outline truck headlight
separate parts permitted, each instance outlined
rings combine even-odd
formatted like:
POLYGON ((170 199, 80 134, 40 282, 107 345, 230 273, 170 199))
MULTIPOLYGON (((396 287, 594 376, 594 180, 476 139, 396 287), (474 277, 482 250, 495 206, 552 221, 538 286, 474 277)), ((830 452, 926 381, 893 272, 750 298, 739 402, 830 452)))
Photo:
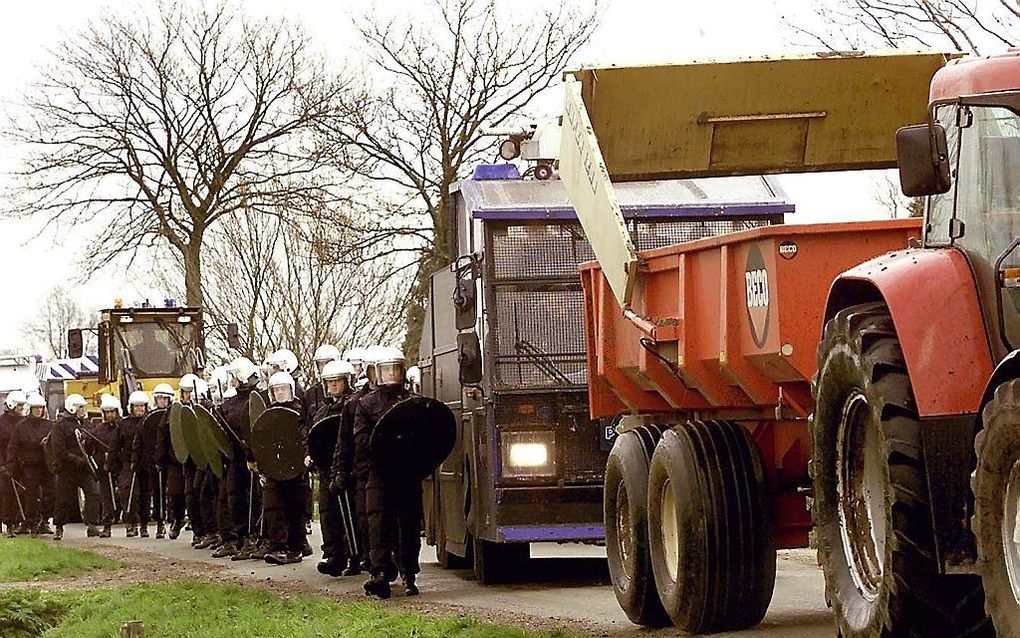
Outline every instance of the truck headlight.
POLYGON ((519 478, 555 476, 557 472, 555 441, 555 434, 549 430, 542 432, 502 432, 500 436, 501 440, 502 476, 509 478, 519 478))

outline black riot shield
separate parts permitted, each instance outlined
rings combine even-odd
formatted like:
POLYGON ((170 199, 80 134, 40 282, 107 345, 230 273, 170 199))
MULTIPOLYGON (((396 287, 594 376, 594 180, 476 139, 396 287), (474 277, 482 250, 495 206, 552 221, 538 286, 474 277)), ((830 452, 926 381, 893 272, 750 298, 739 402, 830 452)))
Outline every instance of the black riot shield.
POLYGON ((198 421, 195 413, 191 406, 183 406, 180 419, 183 437, 187 447, 188 455, 199 469, 208 465, 209 461, 206 456, 202 439, 200 435, 198 421))
POLYGON ((297 478, 304 472, 304 451, 301 443, 300 414, 294 410, 282 407, 271 407, 264 412, 252 426, 251 450, 260 472, 269 478, 278 481, 285 481, 297 478))
POLYGON ((454 448, 456 436, 456 419, 453 413, 444 403, 428 397, 416 396, 397 403, 380 418, 372 434, 370 445, 372 456, 384 471, 403 478, 423 479, 433 473, 454 448))
POLYGON ((328 472, 331 467, 341 421, 341 415, 332 415, 315 423, 309 432, 309 454, 316 468, 328 472))
POLYGON ((169 418, 169 422, 171 446, 174 456, 178 462, 182 464, 186 462, 188 458, 188 447, 184 435, 182 427, 182 417, 184 409, 183 405, 179 403, 175 403, 170 407, 169 418))
MULTIPOLYGON (((249 426, 254 426, 254 424, 262 414, 266 411, 267 407, 265 399, 258 390, 252 390, 249 395, 249 426)), ((250 428, 246 437, 250 440, 250 428)))
POLYGON ((226 425, 202 405, 195 405, 195 412, 198 420, 200 432, 205 436, 209 437, 218 453, 229 460, 233 460, 234 456, 234 451, 226 425))

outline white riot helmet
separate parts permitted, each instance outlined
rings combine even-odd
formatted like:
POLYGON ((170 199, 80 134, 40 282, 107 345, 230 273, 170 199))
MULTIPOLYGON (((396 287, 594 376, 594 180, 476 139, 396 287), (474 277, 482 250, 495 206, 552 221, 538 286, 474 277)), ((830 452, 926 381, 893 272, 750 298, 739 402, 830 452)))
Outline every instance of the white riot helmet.
POLYGON ((402 385, 405 380, 406 362, 403 353, 398 349, 394 347, 383 347, 378 350, 375 362, 377 381, 378 385, 402 385))
POLYGON ((198 379, 197 375, 189 373, 182 376, 179 382, 178 386, 179 390, 189 390, 194 391, 196 388, 196 383, 198 379))
POLYGON ((65 398, 64 405, 65 411, 69 414, 75 415, 80 408, 87 407, 87 401, 81 394, 70 394, 65 398))
POLYGON ((152 391, 154 405, 158 408, 166 408, 172 403, 175 392, 171 385, 166 383, 160 383, 152 391), (166 405, 160 405, 160 400, 161 398, 166 400, 166 405))
POLYGON ((279 349, 270 355, 267 359, 267 363, 278 370, 292 375, 296 370, 298 366, 298 361, 296 356, 290 349, 279 349))
POLYGON ((26 393, 20 390, 13 390, 6 396, 5 404, 8 410, 14 410, 19 406, 24 406, 27 401, 26 393))
POLYGON ((321 372, 320 377, 325 385, 328 393, 329 389, 329 381, 344 380, 346 387, 339 390, 342 392, 353 387, 352 380, 355 373, 354 367, 348 362, 343 360, 336 360, 326 363, 321 372))
POLYGON ((257 377, 259 371, 257 366, 251 360, 246 357, 240 357, 232 361, 228 367, 228 371, 234 378, 238 385, 249 385, 252 381, 252 377, 257 377))
POLYGON ((133 414, 133 412, 136 406, 144 406, 147 410, 149 403, 149 398, 147 393, 141 390, 136 390, 129 395, 128 404, 129 413, 133 414))
POLYGON ((269 395, 272 403, 285 403, 294 399, 295 393, 295 382, 292 376, 286 372, 276 372, 270 378, 268 384, 269 395))
POLYGON ((223 397, 229 386, 229 372, 225 366, 221 366, 213 369, 210 374, 209 385, 210 396, 214 401, 219 402, 223 397))
POLYGON ((410 384, 414 387, 418 387, 421 383, 421 369, 417 366, 412 366, 407 369, 406 374, 406 378, 409 384, 410 384))
POLYGON ((102 394, 100 401, 100 411, 104 413, 107 412, 116 412, 119 416, 121 413, 121 408, 120 401, 114 396, 110 394, 102 394))
POLYGON ((35 408, 42 408, 43 411, 41 416, 45 418, 46 400, 40 393, 34 393, 29 395, 28 396, 26 402, 28 409, 28 414, 31 415, 32 410, 35 408))
POLYGON ((205 398, 209 397, 209 393, 210 387, 208 383, 203 379, 201 377, 197 377, 195 381, 195 390, 194 388, 195 397, 201 398, 205 398))
POLYGON ((316 366, 321 378, 321 373, 325 365, 333 361, 341 359, 341 354, 338 348, 330 344, 323 344, 317 348, 313 356, 316 366))

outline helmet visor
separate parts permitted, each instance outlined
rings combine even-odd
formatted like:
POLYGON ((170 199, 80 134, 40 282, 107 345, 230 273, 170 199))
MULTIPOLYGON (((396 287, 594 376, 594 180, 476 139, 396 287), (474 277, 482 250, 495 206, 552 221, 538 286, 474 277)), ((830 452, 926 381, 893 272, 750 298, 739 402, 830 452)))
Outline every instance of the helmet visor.
POLYGON ((377 365, 377 373, 378 383, 384 385, 396 385, 404 383, 405 368, 404 364, 400 362, 382 363, 377 365))
POLYGON ((349 385, 349 380, 347 376, 342 376, 325 380, 325 385, 327 393, 332 396, 338 396, 344 393, 349 385))
POLYGON ((288 385, 279 385, 271 387, 272 400, 276 403, 285 403, 290 401, 294 398, 292 388, 288 385))

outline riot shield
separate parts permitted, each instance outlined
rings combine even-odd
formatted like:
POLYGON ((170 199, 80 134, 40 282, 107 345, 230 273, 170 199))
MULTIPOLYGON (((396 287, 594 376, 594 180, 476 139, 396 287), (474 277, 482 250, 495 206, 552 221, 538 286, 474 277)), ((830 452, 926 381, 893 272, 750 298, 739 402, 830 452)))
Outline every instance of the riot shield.
POLYGON ((178 462, 182 464, 186 462, 188 458, 188 448, 184 436, 182 428, 182 415, 185 407, 179 402, 176 402, 169 408, 169 424, 171 445, 174 456, 178 462))
POLYGON ((315 423, 309 432, 309 454, 313 460, 315 467, 328 472, 332 465, 333 456, 337 441, 341 420, 341 415, 331 415, 315 423))
POLYGON ((394 405, 380 418, 373 431, 370 443, 371 454, 383 471, 400 478, 422 480, 434 472, 454 448, 456 437, 456 418, 453 413, 443 402, 427 397, 415 396, 394 405))
POLYGON ((196 415, 191 406, 183 406, 180 417, 181 429, 186 446, 188 455, 199 469, 208 465, 209 461, 206 456, 204 447, 200 436, 198 423, 196 415))
POLYGON ((228 460, 233 460, 234 456, 234 449, 231 443, 230 436, 225 425, 213 414, 203 406, 197 405, 195 409, 196 416, 198 420, 200 430, 204 436, 208 436, 211 440, 216 450, 228 460))
MULTIPOLYGON (((254 424, 262 414, 266 411, 267 407, 265 399, 259 392, 258 390, 252 390, 249 395, 249 425, 254 427, 254 424)), ((250 439, 250 429, 246 438, 250 439)))
POLYGON ((301 443, 300 414, 294 410, 282 407, 272 407, 263 412, 253 425, 250 446, 260 472, 269 478, 278 481, 285 481, 297 478, 304 472, 304 451, 301 443))

